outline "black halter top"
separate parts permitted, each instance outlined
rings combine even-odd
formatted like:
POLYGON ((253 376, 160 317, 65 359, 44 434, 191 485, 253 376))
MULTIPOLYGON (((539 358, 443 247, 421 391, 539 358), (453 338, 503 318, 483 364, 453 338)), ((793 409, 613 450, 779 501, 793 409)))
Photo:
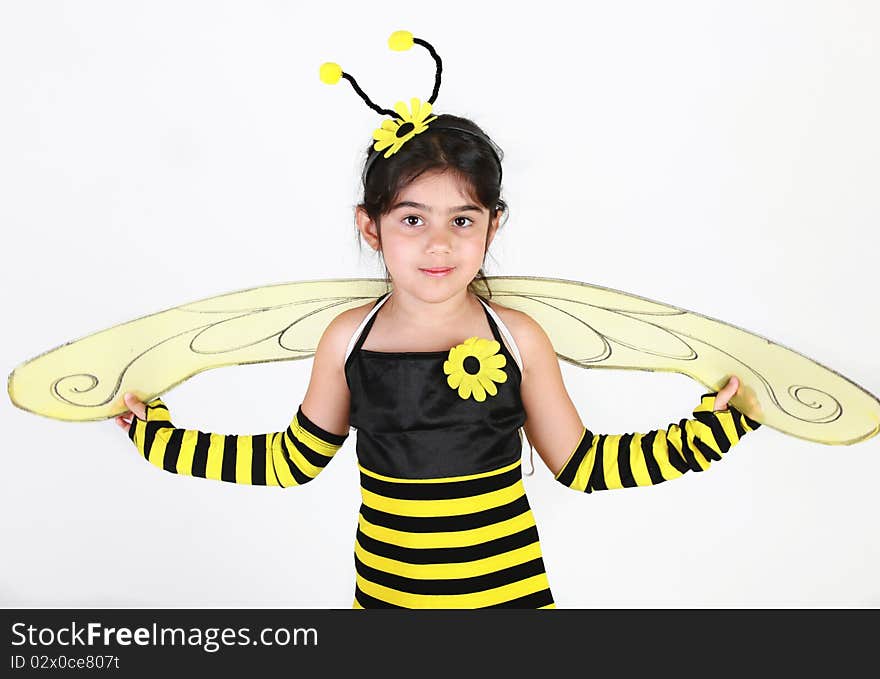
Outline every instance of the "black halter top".
MULTIPOLYGON (((519 429, 526 421, 520 394, 521 374, 485 301, 480 298, 499 354, 507 360, 501 369, 506 375, 506 381, 494 383, 498 393, 478 402, 474 397, 464 398, 448 382, 443 363, 450 358, 450 350, 425 352, 382 352, 361 349, 376 319, 377 308, 391 293, 377 299, 369 318, 346 360, 345 373, 351 396, 350 423, 357 431, 357 454, 359 463, 366 469, 397 478, 418 479, 467 475, 500 468, 521 458, 519 429)), ((470 374, 475 373, 476 359, 465 359, 465 369, 470 374)))

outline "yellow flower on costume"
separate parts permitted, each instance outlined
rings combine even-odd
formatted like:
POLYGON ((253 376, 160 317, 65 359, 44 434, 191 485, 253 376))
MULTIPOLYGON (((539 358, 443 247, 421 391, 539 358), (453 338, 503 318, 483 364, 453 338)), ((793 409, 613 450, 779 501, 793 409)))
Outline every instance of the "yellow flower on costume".
POLYGON ((450 388, 457 389, 460 397, 465 400, 472 396, 476 401, 483 402, 488 394, 493 396, 497 394, 496 383, 504 383, 507 379, 507 374, 501 369, 506 363, 506 357, 499 353, 500 345, 497 341, 476 337, 470 337, 465 342, 450 349, 448 358, 442 366, 450 388))
POLYGON ((401 101, 397 102, 394 107, 403 122, 393 119, 387 119, 382 122, 382 127, 375 130, 372 137, 377 140, 373 149, 380 153, 383 149, 389 148, 383 157, 387 158, 397 152, 403 145, 414 136, 428 129, 428 123, 435 120, 437 116, 429 118, 432 108, 430 103, 421 101, 417 98, 412 98, 410 104, 412 111, 408 110, 405 103, 401 101))

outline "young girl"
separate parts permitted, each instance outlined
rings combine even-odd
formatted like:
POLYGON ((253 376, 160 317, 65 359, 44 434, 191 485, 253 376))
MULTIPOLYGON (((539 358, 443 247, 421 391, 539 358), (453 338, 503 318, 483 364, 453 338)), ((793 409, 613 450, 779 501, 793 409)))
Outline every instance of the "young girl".
POLYGON ((561 484, 582 492, 654 484, 706 468, 748 432, 761 426, 727 403, 740 386, 735 376, 718 392, 704 394, 691 419, 646 434, 596 435, 584 426, 563 384, 558 358, 547 335, 529 315, 502 306, 477 293, 477 281, 486 282, 481 267, 507 205, 501 198, 501 157, 483 131, 469 119, 440 114, 379 161, 371 143, 364 169, 364 198, 355 211, 358 232, 384 260, 390 291, 371 303, 341 313, 327 327, 317 347, 307 393, 286 431, 255 435, 223 435, 175 428, 160 398, 146 405, 127 395, 130 412, 116 419, 148 461, 170 472, 247 484, 288 487, 310 482, 328 464, 354 427, 362 496, 355 546, 354 608, 554 608, 534 518, 522 484, 520 428, 561 484))

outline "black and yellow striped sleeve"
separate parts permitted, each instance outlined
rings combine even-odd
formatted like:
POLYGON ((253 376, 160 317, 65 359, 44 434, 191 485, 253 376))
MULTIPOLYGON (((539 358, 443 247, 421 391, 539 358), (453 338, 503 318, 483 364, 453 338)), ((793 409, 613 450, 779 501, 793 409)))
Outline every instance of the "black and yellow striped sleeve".
POLYGON ((315 478, 326 466, 345 441, 348 435, 335 435, 319 427, 304 415, 300 406, 286 431, 255 435, 227 435, 175 428, 171 421, 167 406, 159 399, 155 399, 146 405, 146 421, 133 416, 128 434, 140 453, 153 465, 173 473, 242 484, 288 487, 301 485, 315 478))
POLYGON ((729 404, 727 409, 714 412, 716 392, 702 395, 700 404, 693 411, 694 418, 645 434, 640 433, 616 435, 594 434, 585 427, 581 439, 555 479, 567 487, 584 492, 630 487, 655 485, 678 477, 689 471, 705 471, 713 461, 718 460, 747 433, 762 426, 729 404))

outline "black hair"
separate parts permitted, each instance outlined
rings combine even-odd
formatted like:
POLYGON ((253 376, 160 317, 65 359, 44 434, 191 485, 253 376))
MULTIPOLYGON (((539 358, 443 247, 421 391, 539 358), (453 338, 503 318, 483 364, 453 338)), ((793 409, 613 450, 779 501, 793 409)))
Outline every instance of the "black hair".
MULTIPOLYGON (((463 181, 470 199, 489 210, 489 224, 502 212, 508 215, 508 204, 500 197, 501 191, 499 161, 488 142, 474 135, 440 127, 445 124, 472 130, 476 135, 486 135, 472 120, 448 114, 440 114, 428 125, 428 129, 406 141, 402 148, 388 158, 376 158, 365 180, 363 200, 357 207, 363 209, 376 226, 381 245, 381 217, 388 212, 403 189, 423 174, 434 171, 450 171, 463 181)), ((476 294, 484 288, 491 298, 491 292, 482 267, 467 288, 476 294)), ((372 141, 366 151, 365 165, 373 151, 372 141)), ((390 285, 390 274, 385 266, 385 282, 390 285)), ((360 232, 357 232, 358 242, 360 248, 360 232)), ((499 148, 499 159, 504 156, 499 148)))

